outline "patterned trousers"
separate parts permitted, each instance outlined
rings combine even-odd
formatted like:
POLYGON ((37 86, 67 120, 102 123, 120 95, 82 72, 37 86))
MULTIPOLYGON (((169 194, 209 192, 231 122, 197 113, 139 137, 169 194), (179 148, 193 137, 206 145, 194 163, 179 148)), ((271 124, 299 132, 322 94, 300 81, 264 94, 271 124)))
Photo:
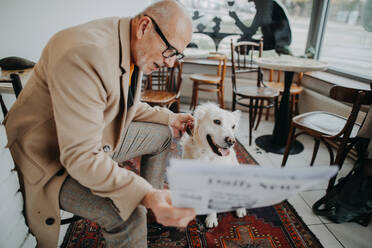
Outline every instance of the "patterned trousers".
MULTIPOLYGON (((61 189, 60 196, 60 208, 74 214, 98 223, 101 227, 106 244, 106 247, 113 247, 117 248, 124 247, 133 247, 138 248, 147 247, 147 235, 146 210, 141 204, 135 209, 127 221, 123 221, 119 215, 111 199, 93 195, 89 189, 81 185, 75 180, 68 176, 61 189)), ((162 188, 164 180, 165 166, 166 159, 169 151, 172 138, 169 127, 160 124, 137 122, 132 122, 123 134, 121 144, 112 156, 113 160, 120 162, 142 155, 140 173, 154 188, 162 188)))

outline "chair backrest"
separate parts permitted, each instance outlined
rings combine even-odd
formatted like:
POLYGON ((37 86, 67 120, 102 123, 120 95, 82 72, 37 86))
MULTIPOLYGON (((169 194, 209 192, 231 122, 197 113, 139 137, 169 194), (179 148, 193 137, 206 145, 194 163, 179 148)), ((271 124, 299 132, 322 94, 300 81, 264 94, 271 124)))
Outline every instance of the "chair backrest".
POLYGON ((227 58, 225 55, 216 53, 217 54, 213 54, 213 53, 206 58, 210 60, 214 60, 218 61, 217 74, 220 78, 221 79, 220 84, 223 84, 226 72, 226 66, 227 58))
POLYGON ((246 73, 257 72, 257 87, 261 87, 262 77, 260 67, 254 63, 254 51, 258 50, 258 57, 262 57, 263 47, 263 43, 262 38, 258 43, 256 42, 245 41, 234 44, 232 39, 231 42, 231 51, 232 73, 232 78, 233 88, 236 89, 236 75, 242 73, 246 73))
POLYGON ((179 94, 181 88, 182 80, 182 75, 183 61, 176 61, 173 67, 171 68, 165 67, 161 68, 157 71, 147 76, 145 80, 145 84, 144 89, 150 90, 150 89, 154 90, 165 91, 175 92, 179 94))
MULTIPOLYGON (((4 83, 8 84, 11 83, 16 97, 19 95, 22 89, 22 84, 19 75, 14 73, 15 74, 11 74, 10 77, 0 77, 0 83, 4 83)), ((5 104, 1 95, 0 93, 0 103, 4 117, 7 114, 8 110, 5 104)))
POLYGON ((359 112, 362 105, 372 105, 372 90, 364 90, 349 88, 341 86, 333 86, 330 91, 330 97, 335 100, 353 104, 352 105, 352 109, 350 114, 344 127, 336 136, 350 137, 352 130, 357 118, 359 112))

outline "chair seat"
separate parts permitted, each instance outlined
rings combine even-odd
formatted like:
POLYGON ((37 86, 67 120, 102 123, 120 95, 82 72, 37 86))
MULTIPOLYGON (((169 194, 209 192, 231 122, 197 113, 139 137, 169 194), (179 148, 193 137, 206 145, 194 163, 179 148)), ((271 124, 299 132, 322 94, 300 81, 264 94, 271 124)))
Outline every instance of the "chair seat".
MULTIPOLYGON (((308 129, 311 129, 321 134, 326 135, 332 136, 338 134, 346 124, 347 119, 343 117, 336 114, 323 111, 313 111, 315 112, 310 112, 302 114, 297 116, 292 119, 293 123, 299 125, 308 129)), ((353 128, 350 137, 352 138, 356 136, 360 127, 360 125, 356 123, 353 128)))
POLYGON ((151 103, 165 104, 170 102, 171 101, 176 98, 176 93, 172 92, 156 90, 145 90, 144 92, 143 90, 141 97, 141 101, 151 103))
MULTIPOLYGON (((264 83, 269 87, 280 91, 280 93, 284 92, 284 83, 282 82, 266 82, 268 83, 264 83)), ((290 88, 290 93, 291 95, 295 95, 300 94, 303 90, 303 88, 302 87, 298 85, 293 83, 290 88)))
POLYGON ((279 91, 278 90, 267 87, 247 86, 243 87, 238 87, 235 93, 240 96, 244 97, 263 98, 274 98, 278 96, 279 95, 279 91))
POLYGON ((216 75, 204 74, 192 74, 190 77, 191 80, 200 82, 204 83, 217 84, 221 81, 221 77, 220 77, 216 75))

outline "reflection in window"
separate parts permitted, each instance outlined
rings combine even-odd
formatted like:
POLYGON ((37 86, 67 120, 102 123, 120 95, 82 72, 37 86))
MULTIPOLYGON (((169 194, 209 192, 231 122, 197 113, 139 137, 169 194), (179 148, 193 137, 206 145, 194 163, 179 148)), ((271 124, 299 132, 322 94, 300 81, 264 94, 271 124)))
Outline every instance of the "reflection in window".
MULTIPOLYGON (((217 31, 226 34, 218 44, 218 52, 224 53, 228 55, 230 50, 230 39, 237 41, 243 33, 241 27, 236 26, 236 20, 231 13, 235 12, 243 27, 250 28, 255 17, 256 13, 256 4, 262 4, 262 0, 251 1, 245 0, 208 0, 179 0, 186 6, 190 12, 194 23, 194 34, 192 42, 194 47, 197 46, 200 50, 207 51, 217 51, 212 39, 206 35, 199 35, 196 33, 212 33, 217 31)), ((290 22, 290 28, 292 31, 292 41, 289 48, 294 55, 302 55, 305 51, 306 42, 310 19, 312 4, 312 0, 277 0, 276 3, 282 7, 290 22)), ((261 30, 257 30, 255 33, 262 34, 261 30)))
POLYGON ((304 55, 307 41, 307 39, 310 22, 312 6, 312 0, 279 0, 278 2, 282 3, 286 8, 290 23, 292 32, 292 42, 290 47, 294 55, 304 55))
POLYGON ((320 59, 328 62, 331 67, 335 68, 347 73, 357 74, 368 78, 372 78, 372 20, 372 0, 340 0, 338 1, 331 1, 324 37, 323 44, 321 50, 320 59))

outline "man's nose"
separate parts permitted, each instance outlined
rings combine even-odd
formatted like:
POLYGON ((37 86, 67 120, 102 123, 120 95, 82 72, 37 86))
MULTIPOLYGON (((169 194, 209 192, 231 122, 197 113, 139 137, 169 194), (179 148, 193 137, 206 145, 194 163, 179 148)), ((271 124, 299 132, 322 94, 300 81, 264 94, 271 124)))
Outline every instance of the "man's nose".
POLYGON ((170 68, 172 68, 174 65, 176 58, 176 56, 173 56, 169 58, 165 58, 164 61, 165 65, 170 68))

